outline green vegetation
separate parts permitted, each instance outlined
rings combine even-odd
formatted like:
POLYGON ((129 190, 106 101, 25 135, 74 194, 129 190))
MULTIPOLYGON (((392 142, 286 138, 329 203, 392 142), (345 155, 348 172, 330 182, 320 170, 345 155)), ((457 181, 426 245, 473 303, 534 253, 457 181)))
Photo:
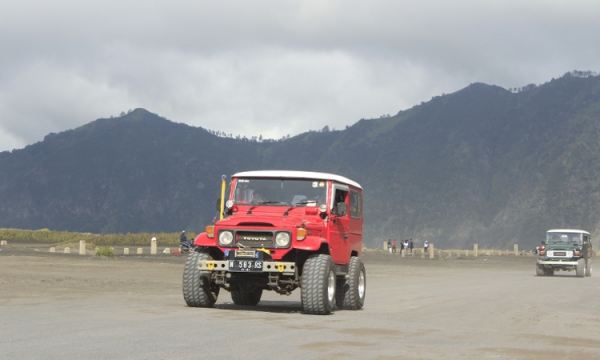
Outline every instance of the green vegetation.
MULTIPOLYGON (((178 246, 180 233, 140 233, 134 234, 130 233, 124 234, 96 234, 61 231, 51 231, 47 229, 35 230, 5 229, 0 227, 0 239, 12 242, 29 242, 53 244, 77 243, 81 240, 85 240, 87 244, 91 244, 97 246, 114 246, 133 245, 142 246, 149 245, 152 237, 156 237, 160 246, 178 246)), ((187 238, 192 239, 196 236, 191 232, 187 238)))
POLYGON ((110 247, 101 247, 97 249, 95 254, 96 256, 105 257, 111 257, 111 258, 115 256, 115 253, 114 248, 110 247))

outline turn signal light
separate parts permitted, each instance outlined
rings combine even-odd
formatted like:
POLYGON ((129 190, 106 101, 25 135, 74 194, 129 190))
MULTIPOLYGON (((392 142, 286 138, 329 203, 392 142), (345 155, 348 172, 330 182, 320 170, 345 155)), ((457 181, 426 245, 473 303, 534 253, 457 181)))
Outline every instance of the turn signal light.
POLYGON ((205 231, 208 237, 210 238, 214 238, 214 226, 210 225, 212 226, 206 226, 205 231))
POLYGON ((580 253, 580 251, 579 250, 575 250, 574 253, 577 257, 580 253))
POLYGON ((539 251, 540 255, 545 255, 546 251, 545 250, 541 250, 539 251))
POLYGON ((297 231, 297 240, 304 240, 306 236, 307 232, 308 231, 304 228, 298 228, 297 231))

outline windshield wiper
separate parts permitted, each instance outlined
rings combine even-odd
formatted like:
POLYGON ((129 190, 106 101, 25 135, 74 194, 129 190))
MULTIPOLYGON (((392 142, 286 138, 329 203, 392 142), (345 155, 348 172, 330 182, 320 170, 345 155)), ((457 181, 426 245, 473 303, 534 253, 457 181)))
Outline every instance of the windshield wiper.
POLYGON ((282 202, 278 201, 262 201, 257 204, 257 205, 272 204, 278 204, 282 202))
POLYGON ((256 207, 260 205, 271 204, 279 204, 282 202, 278 201, 261 201, 251 207, 247 212, 248 215, 252 213, 252 210, 256 207))
POLYGON ((289 215, 289 211, 296 207, 300 205, 306 205, 310 203, 314 203, 316 206, 316 201, 314 200, 309 200, 305 199, 298 202, 287 209, 283 214, 285 216, 289 215))

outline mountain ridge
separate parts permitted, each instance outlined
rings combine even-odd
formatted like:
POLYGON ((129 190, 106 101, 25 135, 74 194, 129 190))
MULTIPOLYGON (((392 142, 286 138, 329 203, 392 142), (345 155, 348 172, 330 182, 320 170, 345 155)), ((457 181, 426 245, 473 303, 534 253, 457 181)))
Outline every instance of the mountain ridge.
POLYGON ((388 118, 361 120, 341 131, 311 131, 279 141, 259 142, 219 137, 204 129, 170 121, 141 108, 119 118, 99 119, 72 130, 46 136, 43 141, 12 152, 0 152, 0 226, 30 229, 40 228, 96 232, 119 232, 199 230, 212 221, 221 175, 256 169, 304 170, 337 173, 359 182, 364 187, 365 244, 372 247, 388 238, 428 240, 441 247, 471 247, 473 243, 501 247, 518 243, 532 248, 550 227, 580 227, 592 232, 599 229, 600 165, 596 165, 600 156, 600 77, 563 77, 517 93, 492 85, 474 83, 454 93, 437 97, 388 118))

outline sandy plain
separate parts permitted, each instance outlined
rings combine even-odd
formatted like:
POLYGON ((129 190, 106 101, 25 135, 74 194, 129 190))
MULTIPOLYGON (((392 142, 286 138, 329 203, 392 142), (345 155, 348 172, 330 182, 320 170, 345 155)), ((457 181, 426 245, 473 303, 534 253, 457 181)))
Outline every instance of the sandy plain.
POLYGON ((182 275, 185 257, 173 255, 140 255, 119 256, 113 259, 46 252, 48 247, 32 245, 2 247, 0 253, 0 359, 218 359, 432 359, 453 358, 482 359, 591 359, 600 358, 600 277, 576 278, 572 272, 546 277, 535 277, 535 258, 531 256, 488 256, 439 259, 403 258, 381 252, 365 253, 363 257, 367 271, 367 295, 364 309, 359 311, 337 311, 329 316, 302 315, 299 290, 287 297, 266 291, 257 307, 240 307, 233 305, 228 292, 222 292, 216 306, 210 309, 187 307, 182 297, 182 275))

